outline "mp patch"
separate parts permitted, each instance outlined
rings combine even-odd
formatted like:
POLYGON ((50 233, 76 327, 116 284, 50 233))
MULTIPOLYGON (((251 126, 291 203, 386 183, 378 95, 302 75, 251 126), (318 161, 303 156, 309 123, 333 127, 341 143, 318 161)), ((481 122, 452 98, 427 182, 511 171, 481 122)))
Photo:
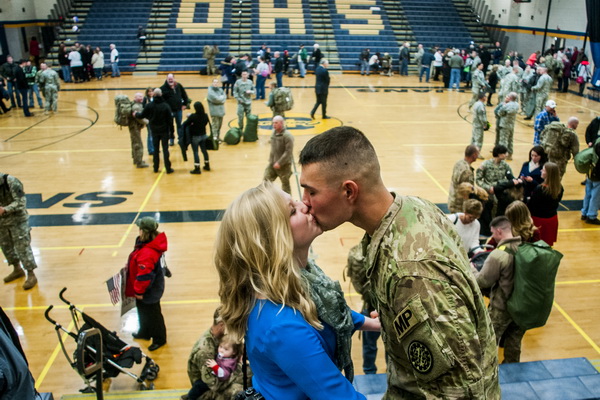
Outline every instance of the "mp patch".
POLYGON ((423 343, 419 341, 412 341, 408 348, 408 354, 409 360, 414 369, 418 372, 422 374, 427 374, 432 370, 434 362, 432 353, 427 346, 423 343))

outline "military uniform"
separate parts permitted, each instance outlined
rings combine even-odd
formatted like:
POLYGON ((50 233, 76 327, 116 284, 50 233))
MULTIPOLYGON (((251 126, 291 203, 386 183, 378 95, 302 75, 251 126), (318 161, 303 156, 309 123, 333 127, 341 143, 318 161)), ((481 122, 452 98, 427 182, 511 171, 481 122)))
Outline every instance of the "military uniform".
POLYGON ((506 95, 507 95, 511 92, 519 93, 521 86, 518 75, 516 75, 513 71, 504 77, 501 82, 501 88, 499 94, 499 100, 502 102, 506 95))
POLYGON ((220 52, 217 47, 209 45, 205 45, 203 49, 203 57, 207 59, 207 75, 213 75, 217 73, 217 70, 214 63, 216 55, 218 55, 220 52))
POLYGON ((455 163, 453 170, 449 191, 448 202, 448 209, 453 213, 463 212, 463 204, 464 200, 462 196, 458 195, 458 188, 461 183, 466 182, 474 184, 474 170, 468 162, 462 159, 455 163))
POLYGON ((0 173, 0 207, 4 207, 4 212, 0 217, 0 246, 5 257, 9 265, 13 266, 13 272, 3 279, 6 283, 25 275, 20 265, 27 271, 28 278, 24 286, 25 289, 30 289, 38 282, 32 271, 38 267, 32 252, 29 221, 29 215, 26 208, 26 199, 22 184, 18 179, 7 174, 0 173))
POLYGON ((209 108, 209 112, 211 117, 211 122, 212 136, 220 140, 220 132, 224 115, 225 115, 225 109, 224 105, 227 98, 225 93, 221 87, 217 88, 211 85, 208 89, 207 100, 209 108))
MULTIPOLYGON (((229 379, 223 381, 219 380, 210 367, 205 366, 207 359, 215 359, 218 351, 218 342, 212 335, 210 329, 205 332, 194 345, 188 360, 188 376, 192 385, 200 378, 210 389, 199 398, 203 400, 231 400, 235 394, 243 389, 243 376, 241 364, 233 371, 229 379)), ((252 374, 249 366, 247 371, 249 380, 252 374)))
POLYGON ((48 68, 45 70, 41 71, 40 70, 36 76, 36 82, 39 86, 44 96, 45 100, 45 107, 44 105, 45 112, 51 111, 56 112, 57 108, 58 92, 60 89, 60 82, 58 74, 53 69, 48 68))
POLYGON ((366 252, 366 272, 371 284, 371 293, 380 317, 383 339, 388 357, 388 388, 383 400, 432 398, 465 399, 500 399, 498 376, 497 353, 492 325, 481 294, 470 268, 460 238, 446 216, 433 204, 420 198, 395 196, 394 201, 371 238, 365 234, 362 244, 366 252))
POLYGON ((481 101, 477 101, 472 108, 471 111, 473 117, 472 128, 472 136, 471 143, 477 146, 481 151, 483 142, 483 134, 484 130, 487 126, 488 122, 487 118, 485 104, 481 101))
POLYGON ((522 82, 528 82, 534 74, 533 70, 528 72, 524 71, 522 75, 521 74, 520 88, 518 92, 520 95, 521 111, 526 114, 526 108, 529 102, 532 95, 530 88, 522 82))
POLYGON ((291 194, 290 178, 292 174, 293 150, 294 138, 286 129, 281 133, 276 133, 274 130, 270 140, 271 149, 269 159, 269 163, 266 168, 264 174, 264 179, 272 182, 278 177, 280 178, 282 185, 282 189, 287 193, 291 194), (279 162, 280 168, 276 170, 272 165, 279 162))
POLYGON ((566 166, 572 154, 573 158, 579 151, 579 142, 578 137, 575 131, 566 127, 559 122, 552 122, 545 127, 540 136, 541 144, 548 156, 548 160, 557 164, 562 178, 566 172, 566 166))
POLYGON ((233 93, 238 103, 237 111, 238 119, 238 123, 239 129, 243 131, 244 125, 244 115, 249 116, 251 113, 252 98, 254 93, 254 87, 252 82, 248 78, 245 83, 242 79, 238 79, 235 83, 233 89, 233 93), (251 91, 250 93, 246 93, 247 91, 251 91))
MULTIPOLYGON (((141 135, 141 130, 145 125, 142 121, 136 118, 131 117, 129 120, 128 127, 130 135, 133 163, 139 168, 147 165, 143 160, 143 145, 141 135)), ((140 103, 132 102, 132 111, 137 113, 138 112, 142 113, 144 106, 140 103)))
POLYGON ((274 117, 278 115, 284 118, 285 118, 285 111, 276 105, 275 99, 280 88, 276 88, 272 90, 271 91, 267 104, 268 107, 272 110, 273 116, 274 117))
POLYGON ((469 109, 478 101, 478 97, 480 92, 484 91, 487 85, 485 78, 484 72, 477 69, 474 64, 471 69, 472 71, 472 97, 469 103, 469 109))
MULTIPOLYGON (((510 166, 502 159, 497 165, 493 159, 484 161, 476 171, 476 184, 485 190, 489 193, 490 189, 491 188, 499 183, 507 180, 509 176, 513 176, 510 166)), ((497 203, 497 198, 495 195, 491 195, 491 200, 497 203)), ((492 213, 495 214, 495 209, 492 213)))
POLYGON ((539 78, 536 85, 531 88, 532 92, 534 92, 536 96, 535 100, 536 100, 534 113, 532 114, 536 115, 543 110, 546 103, 548 99, 549 95, 553 82, 552 78, 547 74, 542 74, 539 78))
POLYGON ((516 120, 516 116, 519 111, 519 104, 514 101, 511 101, 507 103, 502 103, 497 107, 496 111, 498 131, 496 140, 496 144, 500 144, 506 146, 510 155, 513 155, 513 148, 514 128, 516 120))

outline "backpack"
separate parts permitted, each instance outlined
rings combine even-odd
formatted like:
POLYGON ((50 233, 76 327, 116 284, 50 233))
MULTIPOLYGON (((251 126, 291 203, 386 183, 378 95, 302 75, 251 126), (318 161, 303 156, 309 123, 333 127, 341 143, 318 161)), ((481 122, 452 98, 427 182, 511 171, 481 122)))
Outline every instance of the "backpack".
POLYGON ((541 138, 541 144, 549 158, 550 159, 559 159, 563 157, 563 148, 571 148, 570 135, 567 134, 567 129, 564 124, 555 121, 547 125, 546 126, 540 136, 541 138))
POLYGON ((534 243, 521 243, 515 253, 507 248, 503 250, 514 255, 514 284, 512 293, 507 303, 507 310, 515 323, 523 330, 544 326, 550 314, 553 304, 555 280, 558 268, 563 255, 541 240, 534 243))
POLYGON ((274 104, 277 110, 288 111, 292 109, 294 104, 293 98, 290 89, 286 87, 276 88, 274 95, 274 104))
POLYGON ((124 95, 117 95, 114 100, 115 102, 115 114, 114 121, 117 125, 122 126, 128 126, 129 122, 132 117, 132 103, 128 97, 124 95))
POLYGON ((595 169, 598 162, 598 155, 594 150, 600 142, 600 138, 598 138, 593 146, 583 150, 576 154, 573 160, 575 165, 575 169, 581 174, 589 174, 591 170, 595 169))

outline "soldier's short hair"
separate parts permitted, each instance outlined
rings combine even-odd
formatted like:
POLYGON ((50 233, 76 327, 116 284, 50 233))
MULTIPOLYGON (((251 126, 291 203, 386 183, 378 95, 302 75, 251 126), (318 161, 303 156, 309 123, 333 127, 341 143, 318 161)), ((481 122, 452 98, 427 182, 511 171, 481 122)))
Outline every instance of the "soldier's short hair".
POLYGON ((487 92, 483 91, 482 91, 480 92, 479 92, 477 97, 479 101, 480 100, 481 100, 487 96, 487 92))
POLYGON ((505 216, 498 216, 493 219, 490 224, 490 228, 494 228, 504 230, 510 230, 511 228, 511 224, 509 219, 505 216))
POLYGON ((493 153, 493 157, 497 157, 501 154, 505 154, 508 153, 508 150, 506 146, 502 145, 497 145, 493 148, 492 155, 493 153))
POLYGON ((518 94, 515 92, 510 92, 508 95, 513 101, 517 99, 518 98, 518 94))
POLYGON ((475 217, 475 218, 479 218, 480 217, 483 210, 483 206, 481 202, 479 200, 475 199, 470 199, 463 202, 463 211, 465 214, 469 214, 475 217))
POLYGON ((468 145, 465 149, 465 154, 464 152, 465 157, 471 157, 479 153, 480 150, 479 149, 476 145, 472 144, 470 145, 468 145))

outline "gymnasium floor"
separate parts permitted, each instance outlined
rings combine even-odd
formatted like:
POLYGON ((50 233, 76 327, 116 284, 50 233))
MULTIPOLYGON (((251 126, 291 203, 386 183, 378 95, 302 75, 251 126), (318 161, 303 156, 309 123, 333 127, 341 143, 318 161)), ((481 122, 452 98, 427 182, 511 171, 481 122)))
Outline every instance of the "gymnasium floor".
MULTIPOLYGON (((186 389, 189 385, 186 370, 188 352, 201 333, 208 328, 217 302, 218 279, 212 263, 213 240, 218 224, 216 217, 240 192, 260 183, 268 156, 271 112, 261 100, 253 102, 253 112, 260 116, 259 142, 225 146, 210 155, 212 171, 190 176, 193 161, 184 162, 177 146, 170 149, 175 174, 153 173, 152 168, 136 169, 132 163, 128 131, 113 124, 115 94, 129 94, 163 84, 165 75, 152 76, 129 76, 82 84, 64 84, 59 95, 59 114, 45 116, 36 107, 34 118, 24 118, 20 109, 0 117, 0 171, 16 176, 24 183, 32 225, 32 242, 38 266, 39 285, 26 293, 21 288, 22 281, 3 285, 0 302, 18 330, 39 390, 53 392, 56 398, 84 387, 61 353, 53 327, 42 316, 49 304, 56 306, 51 315, 68 328, 71 316, 57 294, 67 286, 66 297, 128 342, 136 328, 135 316, 120 320, 119 307, 112 307, 104 282, 124 265, 138 232, 133 222, 139 214, 157 217, 170 242, 167 260, 174 276, 168 280, 162 304, 168 330, 168 344, 151 355, 161 367, 156 389, 186 389)), ((314 78, 284 78, 284 84, 293 90, 295 108, 288 116, 288 126, 295 137, 295 156, 312 136, 340 124, 357 127, 368 135, 378 152, 386 185, 399 193, 420 196, 445 205, 452 166, 460 158, 472 135, 467 106, 471 93, 443 90, 438 83, 420 84, 416 77, 332 75, 328 111, 333 120, 310 119, 309 113, 314 103, 314 78)), ((565 255, 559 271, 554 308, 547 326, 527 332, 523 345, 522 361, 577 357, 600 360, 600 331, 599 326, 600 276, 595 249, 600 240, 600 228, 580 222, 577 209, 567 209, 583 199, 582 177, 570 163, 564 181, 565 191, 557 249, 565 255)), ((362 236, 361 230, 347 224, 318 238, 312 249, 319 265, 333 278, 342 280, 347 252, 362 236)), ((575 114, 581 121, 579 132, 581 144, 587 124, 600 112, 600 104, 573 94, 552 94, 562 121, 575 114)), ((516 174, 527 157, 533 135, 533 126, 520 118, 516 125, 514 161, 509 162, 516 174)), ((204 101, 210 78, 193 75, 176 75, 194 101, 204 101)), ((122 375, 113 380, 110 391, 135 389, 134 380, 122 375)), ((359 310, 361 302, 347 280, 342 282, 352 308, 359 310)), ((236 123, 236 102, 227 100, 225 123, 236 123)), ((492 130, 487 133, 482 154, 489 159, 494 139, 492 130)), ((361 346, 356 337, 353 352, 357 372, 361 371, 361 346)), ((379 372, 386 370, 381 351, 378 360, 379 372)), ((149 343, 138 340, 138 344, 145 352, 149 343)), ((294 178, 293 195, 301 197, 294 178)), ((488 117, 493 123, 493 110, 488 106, 488 117)), ((75 341, 67 339, 71 352, 75 341)), ((10 272, 6 265, 1 274, 10 272)))

